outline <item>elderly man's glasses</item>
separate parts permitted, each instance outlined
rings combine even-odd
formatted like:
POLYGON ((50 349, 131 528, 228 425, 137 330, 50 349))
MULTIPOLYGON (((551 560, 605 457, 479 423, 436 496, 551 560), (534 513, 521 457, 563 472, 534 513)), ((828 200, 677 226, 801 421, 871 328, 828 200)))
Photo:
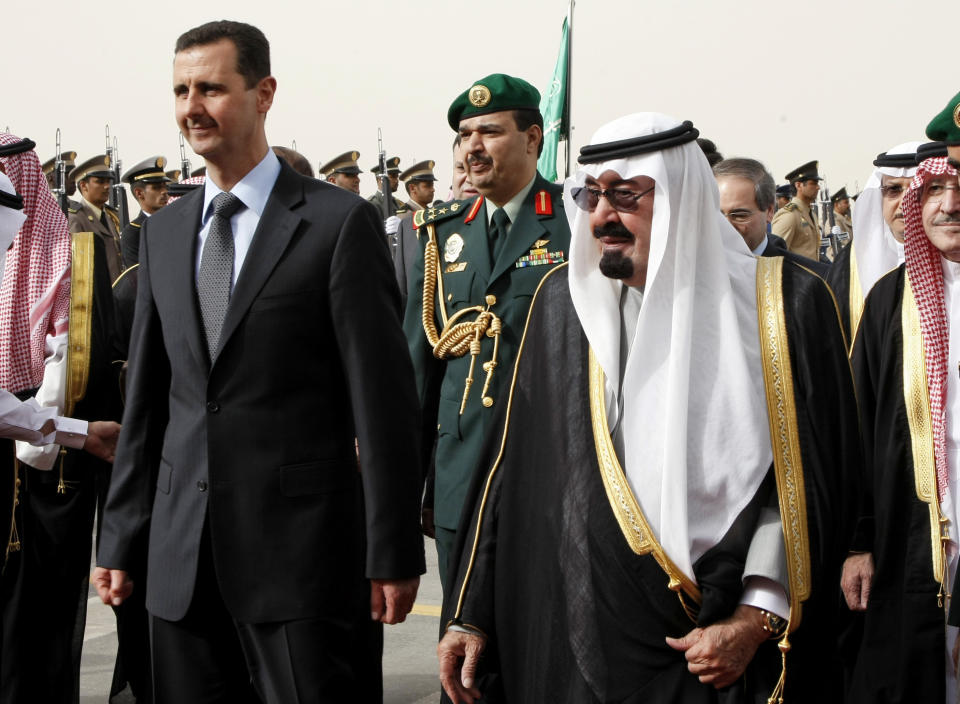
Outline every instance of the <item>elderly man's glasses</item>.
POLYGON ((571 195, 578 208, 588 212, 593 212, 598 205, 601 197, 606 198, 612 207, 619 212, 631 213, 638 209, 640 199, 654 190, 655 186, 639 193, 628 189, 617 188, 607 189, 600 189, 587 186, 571 188, 571 195))
POLYGON ((762 211, 756 210, 734 210, 723 214, 731 223, 744 224, 750 221, 755 215, 762 211))
POLYGON ((955 198, 960 192, 960 184, 955 182, 949 183, 938 180, 925 184, 922 191, 921 202, 940 202, 945 198, 948 191, 953 191, 955 198))
POLYGON ((908 188, 909 187, 897 184, 892 184, 894 185, 881 186, 879 190, 881 191, 883 198, 890 199, 899 199, 908 188))

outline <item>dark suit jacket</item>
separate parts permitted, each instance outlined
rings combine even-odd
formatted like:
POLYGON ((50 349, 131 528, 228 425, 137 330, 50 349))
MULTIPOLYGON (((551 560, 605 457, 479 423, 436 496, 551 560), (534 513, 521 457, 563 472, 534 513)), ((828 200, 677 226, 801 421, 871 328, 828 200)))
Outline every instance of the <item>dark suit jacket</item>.
POLYGON ((373 206, 348 191, 299 175, 283 163, 233 291, 215 358, 209 361, 196 297, 195 264, 204 190, 200 188, 148 219, 141 231, 138 297, 131 346, 124 425, 103 521, 98 564, 123 569, 132 563, 149 530, 147 609, 164 620, 182 619, 192 599, 204 522, 208 521, 211 550, 223 600, 233 617, 246 624, 339 615, 345 601, 368 589, 365 578, 410 578, 424 572, 423 544, 419 529, 418 409, 410 360, 401 330, 397 293, 380 219, 373 206), (359 468, 353 439, 359 441, 359 468))
POLYGON ((148 216, 142 212, 124 228, 121 237, 121 251, 124 269, 128 268, 138 263, 139 255, 139 251, 140 231, 148 216))

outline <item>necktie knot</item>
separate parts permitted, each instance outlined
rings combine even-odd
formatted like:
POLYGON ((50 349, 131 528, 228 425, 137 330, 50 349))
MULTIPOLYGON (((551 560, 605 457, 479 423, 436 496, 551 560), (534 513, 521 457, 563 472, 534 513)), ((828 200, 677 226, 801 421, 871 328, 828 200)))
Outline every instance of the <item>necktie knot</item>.
POLYGON ((241 200, 233 194, 228 192, 221 192, 212 201, 213 208, 215 215, 223 217, 227 219, 231 218, 243 204, 241 200))
POLYGON ((496 228, 501 236, 505 235, 506 231, 510 224, 510 219, 504 208, 499 208, 492 214, 492 221, 494 228, 496 228))

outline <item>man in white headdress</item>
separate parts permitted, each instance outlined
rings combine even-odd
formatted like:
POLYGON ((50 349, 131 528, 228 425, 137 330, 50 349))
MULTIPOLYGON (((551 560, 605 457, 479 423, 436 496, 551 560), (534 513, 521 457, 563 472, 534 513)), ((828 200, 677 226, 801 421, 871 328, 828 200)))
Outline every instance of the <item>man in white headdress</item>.
MULTIPOLYGON (((955 591, 960 542, 960 376, 960 193, 957 173, 944 156, 922 160, 903 199, 904 263, 878 280, 866 301, 851 356, 860 409, 867 474, 862 486, 855 547, 873 556, 868 588, 859 594, 865 612, 862 641, 847 700, 854 703, 957 702, 958 608, 955 591)), ((845 584, 848 604, 852 599, 845 584)))
POLYGON ((581 170, 566 184, 565 199, 572 232, 570 264, 545 277, 531 308, 499 434, 491 437, 464 510, 456 574, 444 596, 445 634, 438 648, 442 683, 451 700, 524 702, 739 702, 782 692, 792 701, 830 701, 841 696, 834 669, 836 589, 843 553, 834 542, 845 533, 850 476, 860 468, 856 413, 843 340, 830 293, 820 278, 780 257, 756 258, 720 212, 717 187, 691 124, 649 112, 621 118, 600 129, 580 155, 581 170), (812 389, 831 387, 830 399, 815 399, 812 389), (791 653, 784 662, 772 637, 791 653))
POLYGON ((838 254, 828 275, 827 280, 835 294, 845 333, 851 346, 862 312, 865 298, 876 282, 886 273, 903 263, 904 220, 901 205, 904 195, 916 170, 916 154, 921 142, 915 141, 898 145, 878 155, 873 163, 875 167, 858 199, 852 220, 857 237, 838 254))

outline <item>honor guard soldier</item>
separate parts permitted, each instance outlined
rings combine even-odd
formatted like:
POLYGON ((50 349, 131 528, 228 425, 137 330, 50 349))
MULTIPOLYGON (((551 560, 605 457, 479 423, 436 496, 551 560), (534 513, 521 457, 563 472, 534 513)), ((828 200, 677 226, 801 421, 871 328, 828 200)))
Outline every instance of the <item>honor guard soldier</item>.
POLYGON ((839 227, 841 232, 849 234, 852 238, 853 232, 850 198, 847 193, 846 188, 842 187, 831 196, 831 201, 834 213, 834 218, 835 224, 839 227))
MULTIPOLYGON (((391 194, 396 192, 398 188, 400 176, 400 171, 399 166, 400 158, 395 156, 386 160, 387 173, 389 181, 391 194)), ((382 212, 384 211, 383 206, 383 195, 380 189, 380 175, 379 164, 370 170, 374 175, 376 179, 377 191, 366 199, 372 203, 382 212)), ((392 195, 394 204, 395 214, 402 215, 409 210, 408 206, 405 202, 392 195)))
MULTIPOLYGON (((69 175, 74 167, 77 154, 73 151, 65 151, 60 154, 60 158, 64 164, 65 168, 65 193, 68 198, 73 196, 76 191, 76 183, 69 175)), ((51 191, 56 187, 56 170, 57 157, 55 156, 42 164, 41 168, 51 191)))
POLYGON ((153 156, 135 165, 124 174, 122 179, 128 186, 140 206, 140 213, 123 231, 121 238, 121 248, 124 268, 128 268, 138 263, 140 228, 146 219, 167 204, 169 198, 168 185, 172 180, 164 171, 167 161, 163 156, 153 156))
POLYGON ((771 227, 772 233, 784 239, 790 251, 815 260, 819 260, 819 255, 821 232, 812 210, 819 188, 818 161, 811 161, 788 173, 784 178, 796 188, 796 194, 790 202, 775 213, 771 227))
POLYGON ((355 193, 359 195, 359 176, 361 170, 357 162, 360 155, 358 151, 349 151, 320 166, 320 171, 325 177, 328 182, 355 193))
MULTIPOLYGON (((539 109, 540 93, 524 80, 495 73, 473 84, 454 100, 448 111, 448 124, 459 133, 471 181, 481 195, 417 211, 413 216, 420 252, 413 264, 404 324, 423 408, 423 447, 436 445, 434 517, 441 580, 445 580, 447 559, 453 547, 464 497, 480 455, 482 438, 502 413, 531 298, 545 274, 567 259, 570 233, 563 207, 561 187, 545 180, 535 169, 543 140, 543 119, 539 109)), ((424 452, 424 462, 430 463, 430 452, 424 452)))
POLYGON ((407 193, 410 198, 404 207, 412 211, 418 211, 427 207, 434 198, 435 190, 434 184, 436 179, 433 173, 435 162, 431 160, 426 160, 418 163, 405 170, 399 177, 404 182, 407 193))
POLYGON ((926 128, 926 136, 932 140, 944 142, 947 148, 949 164, 956 169, 960 169, 960 92, 951 99, 944 109, 933 118, 926 128))
POLYGON ((120 223, 119 216, 107 203, 113 178, 109 157, 105 155, 97 155, 71 170, 70 176, 76 183, 82 199, 68 209, 68 225, 71 233, 86 232, 94 232, 103 242, 111 282, 117 279, 123 268, 120 239, 120 223))
POLYGON ((778 210, 786 205, 795 196, 795 190, 791 184, 787 183, 776 187, 776 209, 778 210))

